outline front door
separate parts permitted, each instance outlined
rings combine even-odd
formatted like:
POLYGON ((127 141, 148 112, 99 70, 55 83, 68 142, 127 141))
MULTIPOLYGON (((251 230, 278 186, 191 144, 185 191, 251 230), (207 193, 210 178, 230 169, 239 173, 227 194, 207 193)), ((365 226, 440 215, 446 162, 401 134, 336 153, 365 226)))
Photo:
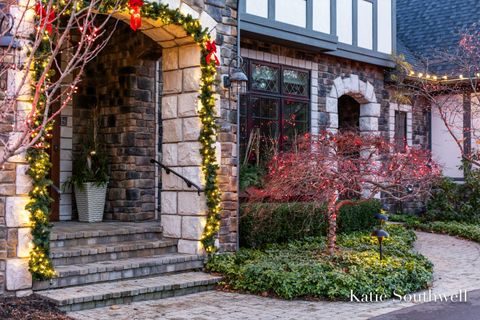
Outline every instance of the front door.
MULTIPOLYGON (((60 189, 61 191, 60 178, 60 117, 59 115, 55 117, 54 128, 52 132, 53 137, 50 142, 50 151, 49 149, 52 166, 50 173, 50 178, 53 182, 53 186, 50 189, 50 195, 53 200, 51 204, 51 210, 50 221, 59 221, 60 213, 60 189)), ((58 104, 51 107, 53 108, 52 112, 58 111, 58 104)))

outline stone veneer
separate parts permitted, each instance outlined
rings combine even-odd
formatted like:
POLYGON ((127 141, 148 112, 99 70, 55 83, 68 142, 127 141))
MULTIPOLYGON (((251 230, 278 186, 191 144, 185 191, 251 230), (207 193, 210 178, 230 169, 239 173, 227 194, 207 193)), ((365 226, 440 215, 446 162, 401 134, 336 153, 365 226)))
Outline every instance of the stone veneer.
MULTIPOLYGON (((29 200, 28 194, 33 186, 27 173, 28 165, 24 155, 19 155, 10 158, 0 170, 0 295, 12 295, 23 296, 31 293, 32 277, 28 270, 28 260, 31 243, 29 213, 25 210, 25 206, 29 200)), ((17 97, 16 114, 0 123, 0 134, 5 135, 12 133, 12 124, 9 119, 25 120, 25 115, 31 111, 30 94, 30 87, 18 88, 20 79, 26 70, 9 70, 3 89, 5 91, 0 94, 0 100, 6 97, 20 88, 20 95, 17 97)), ((30 31, 33 26, 33 16, 26 15, 23 20, 18 32, 19 37, 28 38, 30 31)), ((25 2, 19 1, 18 4, 13 3, 10 7, 10 12, 18 22, 25 9, 25 2)), ((15 59, 22 60, 26 58, 26 50, 18 50, 15 59)))
MULTIPOLYGON (((361 107, 360 130, 366 132, 380 134, 386 138, 388 137, 389 93, 384 84, 384 68, 377 66, 320 53, 315 53, 257 40, 242 36, 242 54, 252 59, 295 66, 312 70, 312 113, 312 119, 318 118, 317 127, 321 130, 337 131, 338 127, 338 98, 344 95, 349 95, 360 103, 361 107)), ((317 129, 312 123, 313 133, 317 129)))
MULTIPOLYGON (((200 72, 199 63, 200 51, 182 28, 174 25, 162 26, 158 21, 145 20, 142 32, 152 40, 147 39, 138 33, 125 41, 126 52, 116 51, 118 62, 112 56, 108 62, 118 63, 116 72, 129 65, 135 69, 122 69, 123 84, 107 77, 111 75, 95 73, 87 76, 91 79, 106 76, 105 81, 113 81, 115 88, 100 85, 94 88, 95 95, 88 84, 81 89, 85 100, 76 105, 91 108, 92 102, 99 103, 105 111, 102 129, 107 142, 111 143, 109 153, 117 157, 116 150, 120 150, 119 159, 125 160, 126 170, 117 163, 119 170, 112 170, 113 181, 120 184, 124 191, 111 191, 107 217, 125 220, 140 220, 155 217, 155 170, 147 163, 152 155, 156 156, 156 135, 154 99, 152 95, 152 86, 158 85, 161 91, 161 84, 152 82, 155 77, 151 54, 155 55, 159 48, 163 48, 163 97, 157 104, 162 105, 163 127, 163 160, 193 180, 202 183, 198 138, 199 120, 196 111, 200 72), (123 89, 124 96, 107 95, 111 89, 123 89), (108 98, 125 99, 126 103, 111 103, 108 98), (113 209, 121 205, 128 209, 123 212, 117 212, 113 209), (132 54, 146 48, 152 49, 137 56, 132 54), (125 63, 130 59, 139 58, 136 62, 125 63), (140 43, 138 48, 131 43, 140 43), (128 87, 133 90, 128 95, 128 87)), ((28 268, 28 257, 31 240, 28 213, 25 209, 31 184, 25 173, 27 167, 25 159, 20 156, 11 159, 0 172, 0 295, 23 295, 31 293, 32 280, 28 268)), ((217 101, 219 130, 217 136, 218 159, 220 166, 218 179, 222 195, 221 227, 219 241, 221 251, 236 250, 237 228, 236 126, 235 121, 236 103, 227 99, 229 93, 217 86, 217 101)), ((200 252, 200 239, 206 215, 204 195, 199 196, 180 181, 163 173, 163 181, 161 213, 166 235, 179 238, 179 252, 200 252)), ((160 0, 173 8, 190 14, 199 19, 203 27, 209 29, 219 48, 217 53, 221 61, 218 78, 227 73, 230 60, 236 53, 236 0, 160 0)), ((76 128, 74 118, 75 108, 70 106, 62 112, 61 127, 61 181, 67 179, 71 171, 69 152, 74 149, 75 133, 84 134, 81 123, 76 128)), ((71 205, 71 195, 67 191, 61 198, 61 208, 71 205)), ((27 95, 18 101, 17 110, 30 108, 27 95)), ((131 16, 119 13, 118 18, 128 24, 131 16)), ((13 6, 17 14, 21 14, 26 8, 13 6)), ((70 213, 65 211, 59 215, 64 219, 71 217, 70 213)), ((106 66, 101 72, 114 71, 114 66, 106 66)), ((32 21, 28 21, 27 31, 33 28, 32 21)), ((90 117, 85 109, 82 116, 90 117)))
POLYGON ((83 80, 79 86, 79 93, 75 96, 73 111, 73 154, 82 147, 85 137, 92 134, 93 114, 96 108, 98 123, 98 137, 105 147, 109 158, 110 175, 105 212, 105 218, 124 221, 141 221, 155 218, 155 168, 150 162, 150 158, 157 158, 155 138, 156 93, 156 60, 161 56, 161 47, 142 33, 135 34, 126 24, 120 24, 106 47, 86 68, 83 80))

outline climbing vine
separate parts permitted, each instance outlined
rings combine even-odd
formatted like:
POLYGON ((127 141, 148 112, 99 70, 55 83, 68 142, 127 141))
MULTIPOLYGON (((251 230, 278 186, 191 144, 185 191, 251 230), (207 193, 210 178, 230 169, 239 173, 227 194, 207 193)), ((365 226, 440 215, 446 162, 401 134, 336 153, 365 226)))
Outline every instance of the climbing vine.
MULTIPOLYGON (((216 139, 217 125, 215 119, 215 100, 213 88, 216 81, 218 59, 216 55, 216 47, 209 34, 209 30, 202 28, 199 20, 194 18, 190 15, 185 15, 178 10, 169 9, 168 5, 156 3, 144 2, 140 0, 122 1, 122 11, 128 11, 131 15, 131 25, 134 30, 140 28, 142 17, 160 21, 165 25, 172 24, 182 26, 186 33, 191 36, 201 49, 201 82, 199 98, 202 106, 199 111, 199 115, 202 125, 199 140, 201 147, 199 151, 202 157, 202 169, 205 179, 205 192, 208 215, 201 241, 207 253, 216 252, 215 239, 220 227, 220 206, 221 198, 217 178, 217 172, 219 165, 216 161, 216 139)), ((52 165, 50 161, 48 150, 50 146, 48 142, 53 128, 53 123, 49 122, 43 131, 43 135, 34 146, 27 152, 27 160, 30 166, 28 173, 33 182, 33 188, 29 195, 30 200, 26 207, 30 214, 32 225, 33 247, 30 253, 29 267, 34 280, 46 280, 55 277, 55 272, 50 257, 50 245, 49 241, 51 225, 49 221, 51 210, 50 206, 52 201, 49 195, 48 189, 52 183, 48 178, 49 171, 52 165)), ((44 94, 45 86, 49 79, 40 82, 39 76, 44 71, 46 59, 51 55, 49 43, 49 31, 52 25, 48 25, 51 13, 47 18, 43 7, 46 3, 39 1, 36 7, 36 26, 46 25, 41 48, 34 53, 35 59, 31 67, 32 79, 32 97, 37 93, 38 99, 35 112, 32 119, 32 139, 40 133, 43 120, 43 109, 46 103, 44 94)), ((115 6, 114 1, 108 0, 101 3, 98 9, 101 13, 111 11, 115 6)), ((61 0, 53 6, 55 10, 54 14, 63 10, 61 0)))

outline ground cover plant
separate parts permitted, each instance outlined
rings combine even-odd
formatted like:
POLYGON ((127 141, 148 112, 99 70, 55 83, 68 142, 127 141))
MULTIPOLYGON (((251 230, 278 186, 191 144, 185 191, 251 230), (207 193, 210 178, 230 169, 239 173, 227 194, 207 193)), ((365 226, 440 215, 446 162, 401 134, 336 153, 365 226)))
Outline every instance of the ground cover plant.
POLYGON ((418 218, 419 217, 404 215, 391 215, 390 220, 404 223, 407 227, 428 232, 440 233, 458 237, 474 241, 480 243, 480 224, 475 222, 444 221, 425 221, 418 218))
POLYGON ((322 298, 334 300, 349 300, 352 291, 357 296, 364 294, 382 294, 386 298, 392 297, 395 290, 399 294, 405 294, 427 288, 432 280, 432 265, 424 256, 410 251, 416 238, 414 232, 399 225, 387 225, 386 229, 392 236, 384 240, 384 260, 379 259, 377 240, 371 237, 370 232, 355 232, 348 234, 339 234, 337 244, 337 254, 332 256, 326 253, 324 237, 309 238, 301 241, 293 241, 286 244, 272 244, 263 249, 242 249, 234 254, 213 255, 208 261, 207 268, 211 272, 224 274, 224 286, 229 289, 258 294, 270 294, 286 299, 303 298, 322 298))

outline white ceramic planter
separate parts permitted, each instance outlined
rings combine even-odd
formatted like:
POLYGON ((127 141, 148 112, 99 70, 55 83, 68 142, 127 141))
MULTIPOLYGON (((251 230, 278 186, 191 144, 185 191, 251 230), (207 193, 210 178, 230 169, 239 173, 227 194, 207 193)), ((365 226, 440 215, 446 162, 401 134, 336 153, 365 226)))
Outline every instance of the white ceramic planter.
POLYGON ((83 190, 78 189, 80 188, 75 187, 75 196, 79 219, 80 222, 101 222, 103 218, 106 196, 107 186, 96 186, 92 183, 83 183, 83 190))

